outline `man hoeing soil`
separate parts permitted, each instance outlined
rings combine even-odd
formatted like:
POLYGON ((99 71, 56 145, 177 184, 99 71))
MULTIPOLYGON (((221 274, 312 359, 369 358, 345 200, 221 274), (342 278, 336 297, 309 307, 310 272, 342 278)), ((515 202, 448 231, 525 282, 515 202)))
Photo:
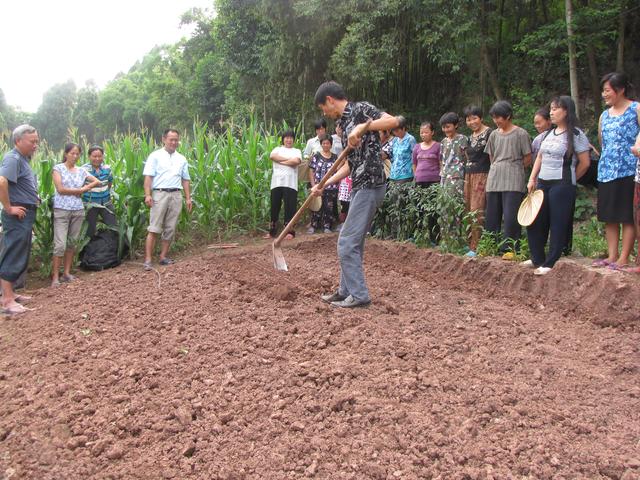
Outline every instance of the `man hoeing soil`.
MULTIPOLYGON (((384 167, 381 158, 381 144, 378 131, 396 128, 400 124, 397 118, 380 111, 374 106, 366 102, 350 102, 341 86, 335 82, 331 81, 321 84, 315 95, 315 103, 322 111, 325 116, 341 122, 343 145, 349 145, 352 149, 348 156, 348 161, 326 182, 325 186, 339 184, 342 179, 350 175, 352 179, 352 196, 348 214, 339 236, 337 249, 341 267, 340 284, 336 292, 322 296, 322 300, 338 307, 348 308, 368 306, 371 302, 363 271, 363 259, 365 238, 370 227, 377 207, 382 203, 385 193, 385 180, 384 167)), ((322 195, 323 190, 316 185, 312 190, 313 195, 322 195)))

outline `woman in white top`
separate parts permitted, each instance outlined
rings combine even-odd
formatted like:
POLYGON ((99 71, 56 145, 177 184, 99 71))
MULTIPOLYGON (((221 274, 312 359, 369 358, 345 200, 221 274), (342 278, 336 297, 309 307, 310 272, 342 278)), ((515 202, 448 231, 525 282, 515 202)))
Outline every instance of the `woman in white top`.
MULTIPOLYGON (((284 202, 284 224, 286 226, 295 214, 297 206, 298 172, 298 165, 300 165, 302 160, 302 152, 298 149, 293 147, 295 136, 294 131, 288 130, 282 134, 281 141, 282 145, 277 147, 270 153, 270 158, 273 164, 273 170, 271 184, 271 216, 269 230, 269 234, 264 238, 276 238, 278 230, 278 220, 282 203, 284 202)), ((292 231, 284 238, 291 239, 295 236, 295 232, 292 231)))
POLYGON ((54 198, 54 238, 52 276, 52 286, 58 286, 61 281, 71 281, 76 278, 70 273, 75 250, 75 243, 80 235, 85 212, 82 200, 82 194, 100 185, 101 181, 89 174, 85 169, 77 167, 76 164, 81 154, 81 147, 74 143, 69 143, 64 147, 63 162, 54 166, 52 176, 56 191, 54 198), (62 262, 64 271, 62 278, 59 277, 59 270, 62 262))
POLYGON ((560 96, 551 101, 550 117, 554 127, 544 133, 540 144, 540 148, 533 167, 527 187, 529 194, 537 188, 544 191, 544 201, 534 223, 527 228, 531 259, 525 263, 537 268, 534 273, 540 276, 548 273, 560 257, 567 242, 568 231, 571 224, 576 194, 576 181, 589 169, 590 159, 590 144, 584 133, 576 127, 577 121, 575 104, 570 96, 560 96), (545 254, 545 247, 549 238, 549 251, 545 254))

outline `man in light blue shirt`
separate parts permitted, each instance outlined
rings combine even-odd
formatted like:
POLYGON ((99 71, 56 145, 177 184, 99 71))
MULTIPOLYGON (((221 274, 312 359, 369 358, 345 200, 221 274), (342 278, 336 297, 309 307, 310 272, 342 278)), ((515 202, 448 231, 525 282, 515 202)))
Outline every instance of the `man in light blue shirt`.
POLYGON ((145 270, 151 270, 152 257, 157 235, 161 233, 161 248, 159 260, 159 265, 169 265, 175 262, 167 256, 171 242, 175 235, 176 226, 182 209, 182 191, 184 190, 186 206, 189 213, 192 209, 192 202, 190 194, 190 179, 186 157, 175 151, 179 144, 179 132, 174 129, 166 129, 162 137, 164 147, 151 153, 148 158, 143 171, 144 179, 145 201, 146 205, 151 208, 147 239, 145 245, 145 259, 144 266, 145 270))

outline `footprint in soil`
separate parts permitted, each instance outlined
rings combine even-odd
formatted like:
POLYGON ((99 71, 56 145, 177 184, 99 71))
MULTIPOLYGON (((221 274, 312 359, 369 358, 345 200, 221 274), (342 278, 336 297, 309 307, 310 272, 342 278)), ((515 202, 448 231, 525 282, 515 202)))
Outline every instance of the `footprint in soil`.
POLYGON ((271 294, 276 300, 283 301, 290 301, 295 300, 298 294, 298 290, 294 288, 287 285, 279 285, 271 288, 271 294))

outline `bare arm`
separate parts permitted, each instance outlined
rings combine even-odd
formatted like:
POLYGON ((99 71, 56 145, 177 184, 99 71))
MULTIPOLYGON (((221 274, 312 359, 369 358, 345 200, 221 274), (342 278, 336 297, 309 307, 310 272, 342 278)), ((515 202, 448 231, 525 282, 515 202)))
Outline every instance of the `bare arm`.
POLYGON ((312 187, 315 186, 315 172, 313 169, 309 168, 308 173, 308 180, 312 187))
POLYGON ((145 175, 144 177, 144 181, 145 203, 148 207, 152 207, 153 203, 152 196, 152 187, 153 177, 151 176, 145 175))
POLYGON ((301 164, 301 159, 296 157, 297 158, 288 159, 284 161, 278 162, 279 163, 282 165, 290 166, 291 167, 295 167, 301 164))
POLYGON ((527 153, 529 154, 524 155, 523 160, 524 167, 527 168, 530 166, 531 166, 532 161, 532 157, 531 153, 527 153))
POLYGON ((52 176, 55 188, 57 192, 61 195, 73 195, 77 196, 81 195, 87 191, 99 185, 101 183, 94 177, 90 177, 97 181, 79 188, 68 188, 63 186, 62 181, 61 174, 57 171, 53 171, 52 176))
MULTIPOLYGON (((539 152, 534 163, 527 187, 528 192, 530 193, 534 191, 537 183, 537 179, 541 168, 541 162, 542 160, 541 153, 539 152)), ((530 158, 530 153, 529 156, 530 158)))
POLYGON ((398 118, 390 115, 386 113, 382 113, 381 117, 376 120, 371 120, 365 123, 360 124, 354 127, 348 138, 348 144, 352 147, 357 147, 362 137, 366 132, 370 131, 391 130, 397 127, 399 124, 398 118))
POLYGON ((187 212, 191 213, 193 207, 190 190, 190 181, 183 178, 182 182, 183 190, 184 188, 185 201, 187 208, 187 212))
POLYGON ((16 206, 11 206, 9 197, 8 188, 8 181, 6 177, 0 175, 0 202, 3 206, 5 212, 10 215, 16 216, 20 219, 24 218, 26 214, 26 210, 24 207, 16 206))
POLYGON ((602 114, 599 119, 598 126, 598 139, 600 147, 601 152, 603 147, 602 130, 602 114))
POLYGON ((100 186, 102 182, 98 179, 95 177, 91 175, 87 175, 87 179, 90 183, 84 186, 87 190, 84 191, 87 191, 93 188, 100 186))

